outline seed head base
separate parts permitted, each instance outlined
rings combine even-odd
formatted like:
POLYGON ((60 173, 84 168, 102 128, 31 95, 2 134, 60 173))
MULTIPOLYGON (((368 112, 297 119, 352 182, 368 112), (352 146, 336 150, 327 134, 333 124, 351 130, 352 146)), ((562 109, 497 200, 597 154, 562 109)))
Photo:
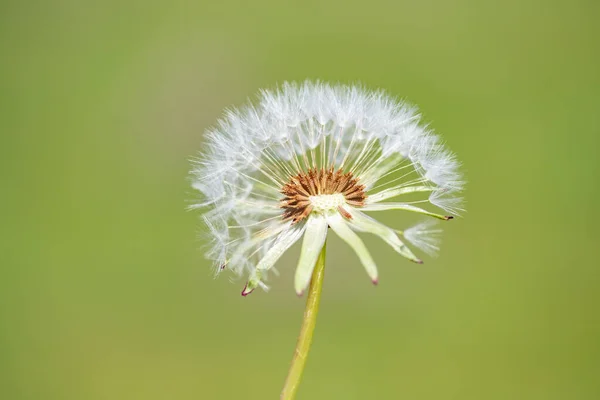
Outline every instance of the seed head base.
POLYGON ((343 207, 343 203, 356 207, 363 207, 367 196, 365 192, 365 186, 359 183, 359 179, 353 176, 352 172, 335 171, 331 168, 311 169, 306 172, 303 171, 294 176, 282 187, 281 192, 285 197, 280 200, 280 207, 284 210, 282 216, 283 220, 291 220, 293 225, 306 218, 314 211, 324 211, 323 206, 329 204, 331 208, 336 209, 345 217, 350 220, 351 216, 343 207))

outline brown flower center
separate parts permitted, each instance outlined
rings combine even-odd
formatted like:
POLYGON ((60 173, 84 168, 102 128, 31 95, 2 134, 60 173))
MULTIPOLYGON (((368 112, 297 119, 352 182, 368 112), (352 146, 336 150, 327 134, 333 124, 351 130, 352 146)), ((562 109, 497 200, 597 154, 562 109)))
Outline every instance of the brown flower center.
POLYGON ((363 206, 367 196, 364 190, 365 186, 358 183, 360 179, 353 177, 353 173, 339 170, 334 172, 332 168, 328 169, 310 169, 306 172, 301 172, 290 178, 289 182, 284 185, 280 192, 286 196, 280 200, 280 206, 283 210, 283 220, 291 220, 294 224, 306 218, 317 206, 317 211, 326 197, 335 197, 332 203, 343 216, 350 219, 351 215, 339 204, 335 202, 338 198, 349 205, 358 207, 363 206))

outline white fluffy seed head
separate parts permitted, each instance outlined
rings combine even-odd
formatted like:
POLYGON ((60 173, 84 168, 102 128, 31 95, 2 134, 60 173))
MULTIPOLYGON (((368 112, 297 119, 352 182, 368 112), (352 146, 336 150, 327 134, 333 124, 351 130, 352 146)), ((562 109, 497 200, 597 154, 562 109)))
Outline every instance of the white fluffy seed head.
MULTIPOLYGON (((421 207, 429 205, 454 214, 461 210, 459 193, 464 184, 456 158, 433 132, 423 124, 417 108, 393 98, 381 91, 370 91, 358 86, 336 85, 308 81, 300 84, 285 83, 277 89, 261 91, 256 102, 237 109, 230 109, 205 136, 205 146, 199 157, 192 162, 192 187, 200 192, 200 199, 189 208, 200 208, 211 239, 207 257, 214 261, 216 270, 229 269, 239 274, 246 272, 250 277, 248 292, 255 287, 264 285, 262 281, 282 253, 303 236, 306 229, 322 234, 323 219, 309 218, 315 213, 341 212, 342 220, 328 221, 337 227, 336 231, 356 249, 364 247, 344 227, 346 223, 351 230, 374 233, 388 242, 401 254, 414 261, 419 261, 395 235, 392 229, 365 218, 353 218, 355 211, 366 212, 390 209, 401 209, 447 219, 421 207), (311 171, 347 173, 355 179, 354 185, 365 191, 361 201, 353 201, 351 185, 330 193, 310 197, 314 189, 292 180, 299 174, 309 175, 311 171), (282 217, 282 188, 291 183, 300 188, 295 198, 302 203, 305 189, 311 208, 305 203, 287 204, 287 208, 304 207, 308 214, 298 224, 282 217), (409 193, 420 198, 406 202, 399 202, 409 193)), ((423 239, 425 230, 415 227, 405 231, 404 236, 426 251, 434 247, 423 239)), ((368 268, 373 279, 374 264, 362 253, 358 255, 368 268)), ((312 260, 312 255, 302 260, 312 260)))

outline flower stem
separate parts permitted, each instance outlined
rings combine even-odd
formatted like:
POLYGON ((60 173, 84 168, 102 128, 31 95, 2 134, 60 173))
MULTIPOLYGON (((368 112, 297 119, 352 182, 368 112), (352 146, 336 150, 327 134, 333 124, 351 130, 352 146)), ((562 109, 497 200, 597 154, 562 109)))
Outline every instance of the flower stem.
POLYGON ((283 400, 293 400, 297 392, 313 337, 314 330, 319 307, 324 275, 326 251, 326 244, 324 244, 318 259, 313 270, 308 293, 307 301, 304 313, 302 326, 300 332, 292 361, 280 399, 283 400))

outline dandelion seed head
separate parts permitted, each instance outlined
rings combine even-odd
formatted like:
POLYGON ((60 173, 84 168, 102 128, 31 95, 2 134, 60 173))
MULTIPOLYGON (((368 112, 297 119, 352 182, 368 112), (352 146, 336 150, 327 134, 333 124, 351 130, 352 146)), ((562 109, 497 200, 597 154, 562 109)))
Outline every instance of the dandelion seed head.
POLYGON ((435 133, 423 123, 417 108, 405 102, 396 100, 382 91, 370 91, 358 86, 336 85, 308 81, 300 84, 286 83, 275 89, 261 91, 256 102, 242 107, 229 109, 213 128, 206 132, 204 149, 192 163, 192 187, 200 193, 199 199, 190 208, 200 209, 209 239, 208 258, 214 261, 216 271, 229 270, 249 278, 242 294, 246 295, 258 287, 267 288, 264 281, 283 253, 302 238, 302 245, 295 278, 295 289, 299 294, 305 289, 329 228, 353 248, 371 279, 376 283, 378 275, 375 263, 357 232, 371 233, 381 238, 401 255, 415 262, 423 262, 401 241, 400 236, 427 252, 437 248, 434 231, 419 226, 407 229, 402 235, 369 215, 384 210, 401 210, 414 212, 440 219, 449 219, 447 215, 438 214, 437 208, 452 215, 461 211, 460 193, 465 183, 459 171, 460 164, 435 133), (412 193, 411 201, 405 200, 412 193))

